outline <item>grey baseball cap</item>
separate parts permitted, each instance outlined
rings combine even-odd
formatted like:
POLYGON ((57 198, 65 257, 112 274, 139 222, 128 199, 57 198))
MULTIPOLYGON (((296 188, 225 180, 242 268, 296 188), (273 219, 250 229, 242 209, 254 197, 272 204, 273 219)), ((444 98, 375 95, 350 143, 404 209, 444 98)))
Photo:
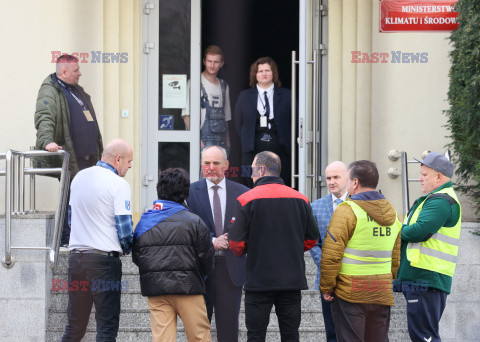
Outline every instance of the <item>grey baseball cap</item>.
POLYGON ((414 159, 424 165, 436 171, 441 173, 447 177, 452 179, 454 169, 454 165, 443 155, 436 152, 431 152, 421 161, 415 158, 414 159))

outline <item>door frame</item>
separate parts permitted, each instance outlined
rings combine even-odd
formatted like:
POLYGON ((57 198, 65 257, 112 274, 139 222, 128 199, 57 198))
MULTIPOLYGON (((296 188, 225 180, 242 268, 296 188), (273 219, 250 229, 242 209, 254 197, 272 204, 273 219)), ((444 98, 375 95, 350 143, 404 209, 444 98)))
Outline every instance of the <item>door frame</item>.
MULTIPOLYGON (((142 177, 141 196, 141 209, 143 213, 151 207, 153 200, 157 199, 156 190, 156 185, 158 178, 158 142, 186 142, 190 144, 190 155, 189 159, 190 167, 190 178, 192 182, 198 180, 200 175, 200 86, 190 86, 189 92, 190 104, 190 130, 158 130, 159 100, 159 86, 161 79, 159 72, 159 14, 159 0, 142 0, 142 104, 141 173, 142 177), (145 53, 146 43, 154 43, 149 52, 145 53), (147 4, 154 6, 148 12, 143 10, 147 4)), ((191 0, 190 4, 191 8, 190 43, 190 85, 200 84, 201 66, 201 1, 191 0)))
POLYGON ((327 163, 328 123, 328 95, 327 54, 326 44, 328 37, 328 23, 326 13, 327 0, 299 0, 299 36, 298 81, 298 123, 296 136, 292 137, 298 154, 297 175, 298 190, 314 201, 326 193, 325 187, 324 172, 327 163))

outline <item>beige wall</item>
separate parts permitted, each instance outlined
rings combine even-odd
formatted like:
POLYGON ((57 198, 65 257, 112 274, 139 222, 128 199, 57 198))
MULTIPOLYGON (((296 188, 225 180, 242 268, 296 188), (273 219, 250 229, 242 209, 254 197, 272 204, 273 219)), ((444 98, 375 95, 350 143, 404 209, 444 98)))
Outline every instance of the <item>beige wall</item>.
MULTIPOLYGON (((450 67, 448 53, 451 49, 447 38, 449 33, 440 32, 430 33, 413 32, 407 33, 379 33, 379 2, 372 0, 344 0, 330 2, 329 11, 329 122, 328 157, 329 161, 339 159, 349 162, 358 159, 370 159, 377 163, 380 174, 379 188, 392 201, 400 215, 403 215, 400 177, 395 179, 388 178, 387 171, 390 167, 401 168, 400 160, 394 162, 389 160, 387 156, 390 150, 406 151, 410 160, 414 157, 421 158, 421 153, 426 150, 444 152, 449 141, 446 137, 448 133, 444 126, 447 118, 442 112, 448 107, 447 94, 449 83, 448 73, 450 67), (388 63, 352 64, 352 51, 389 53, 388 63), (391 51, 401 51, 407 53, 428 53, 428 62, 415 64, 391 63, 392 55, 391 51)), ((410 205, 421 194, 418 182, 410 182, 410 205)), ((474 215, 467 199, 463 198, 464 219, 473 221, 474 215)), ((418 178, 420 164, 409 164, 409 178, 418 178)))
MULTIPOLYGON (((140 88, 141 0, 135 0, 81 0, 43 0, 41 1, 2 1, 0 15, 0 31, 2 35, 0 42, 1 59, 0 70, 2 91, 0 97, 3 108, 0 112, 2 125, 0 137, 0 151, 4 151, 8 148, 26 150, 35 143, 35 131, 33 117, 38 90, 42 82, 54 69, 51 52, 60 50, 62 53, 89 52, 88 63, 80 63, 81 76, 80 83, 91 96, 105 143, 116 137, 122 137, 134 145, 135 158, 134 165, 127 178, 133 189, 139 189, 140 169, 140 88), (128 52, 128 62, 121 64, 91 63, 91 50, 106 52, 128 52), (120 110, 127 107, 130 111, 130 119, 120 119, 120 110)), ((44 210, 53 208, 51 190, 57 188, 58 181, 53 180, 41 180, 37 187, 37 207, 44 210)), ((134 210, 138 211, 140 195, 138 191, 133 191, 134 210)), ((3 197, 0 204, 3 208, 3 197)), ((3 180, 1 184, 3 194, 3 180)))

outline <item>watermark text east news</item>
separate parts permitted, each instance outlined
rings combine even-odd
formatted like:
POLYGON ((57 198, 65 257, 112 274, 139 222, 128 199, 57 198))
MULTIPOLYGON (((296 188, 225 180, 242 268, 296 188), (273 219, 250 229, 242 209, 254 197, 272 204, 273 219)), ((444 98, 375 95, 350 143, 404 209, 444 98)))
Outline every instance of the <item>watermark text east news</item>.
POLYGON ((351 63, 393 63, 391 64, 400 63, 406 64, 411 63, 428 63, 428 52, 419 52, 415 53, 411 52, 391 51, 391 53, 385 52, 371 52, 371 53, 359 51, 351 51, 352 58, 351 63))
POLYGON ((55 279, 51 279, 52 285, 51 291, 58 291, 62 292, 75 291, 86 291, 89 289, 94 292, 97 291, 99 292, 104 291, 128 291, 128 281, 107 281, 100 279, 92 279, 91 282, 87 280, 73 280, 70 282, 60 279, 55 279))
MULTIPOLYGON (((79 63, 128 63, 128 53, 124 52, 110 53, 104 52, 100 51, 80 52, 74 52, 69 54, 79 59, 79 63)), ((51 51, 51 63, 56 63, 56 60, 62 55, 67 54, 60 51, 51 51)))

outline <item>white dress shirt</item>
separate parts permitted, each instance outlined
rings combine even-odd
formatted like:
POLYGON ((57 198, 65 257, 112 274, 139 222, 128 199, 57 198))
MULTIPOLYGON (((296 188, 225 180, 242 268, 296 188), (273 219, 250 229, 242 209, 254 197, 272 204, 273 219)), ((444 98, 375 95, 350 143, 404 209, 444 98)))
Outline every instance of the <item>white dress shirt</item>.
POLYGON ((262 88, 257 84, 258 95, 257 102, 257 109, 260 114, 260 115, 264 116, 266 111, 266 106, 264 92, 267 91, 267 97, 269 102, 270 110, 269 118, 270 120, 274 118, 273 96, 274 90, 274 84, 271 85, 268 89, 264 89, 262 88))
MULTIPOLYGON (((213 206, 213 202, 214 190, 211 188, 216 185, 220 187, 218 189, 217 191, 220 199, 222 215, 222 230, 224 227, 225 216, 226 206, 226 182, 224 177, 218 184, 214 184, 214 183, 207 179, 206 180, 211 211, 212 211, 212 217, 214 217, 213 206)), ((217 238, 213 237, 212 242, 217 238)))

